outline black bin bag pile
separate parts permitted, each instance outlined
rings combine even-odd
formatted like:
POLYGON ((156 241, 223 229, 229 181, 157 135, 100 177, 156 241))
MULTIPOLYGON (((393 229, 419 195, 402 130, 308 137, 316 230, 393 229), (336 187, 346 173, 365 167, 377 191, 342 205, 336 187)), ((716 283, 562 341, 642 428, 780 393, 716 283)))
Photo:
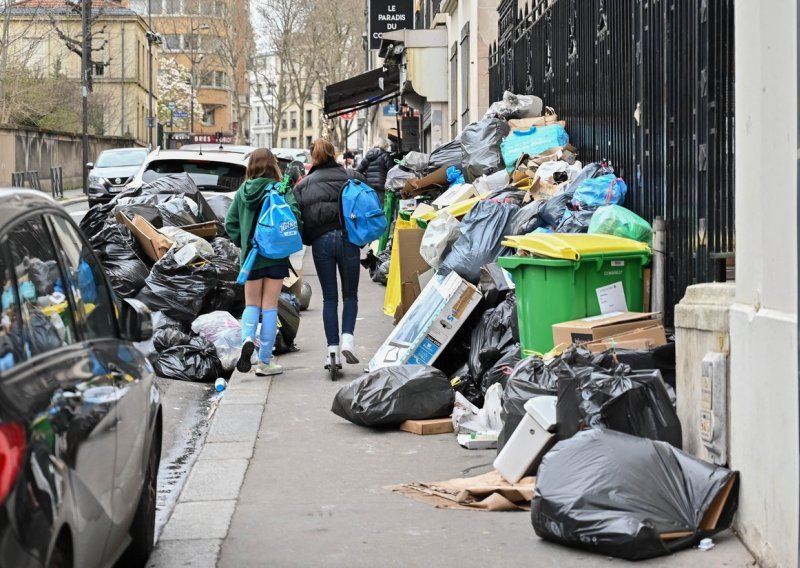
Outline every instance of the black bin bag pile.
POLYGON ((730 527, 738 501, 738 475, 730 470, 704 462, 677 449, 670 444, 603 429, 593 429, 581 432, 572 438, 558 443, 544 458, 539 468, 531 515, 533 527, 537 535, 545 539, 602 554, 633 560, 639 560, 664 555, 696 544, 699 540, 730 527))
POLYGON ((406 420, 439 418, 449 416, 453 409, 455 395, 448 378, 435 368, 419 365, 406 365, 402 366, 381 368, 366 374, 341 388, 335 397, 331 412, 357 425, 382 428, 396 427, 406 420))
MULTIPOLYGON (((231 372, 227 364, 223 367, 214 343, 191 331, 192 323, 201 315, 226 312, 235 319, 239 319, 245 306, 244 288, 236 283, 240 267, 240 249, 224 234, 224 220, 231 203, 231 196, 219 195, 207 200, 191 178, 185 173, 161 177, 138 188, 126 190, 107 203, 91 208, 80 223, 89 240, 90 246, 98 257, 118 298, 135 298, 143 302, 154 314, 154 337, 139 348, 147 354, 159 376, 173 379, 208 382, 231 372), (131 219, 136 215, 143 217, 154 227, 167 233, 176 243, 155 263, 146 255, 129 228, 116 218, 119 213, 131 219), (216 222, 216 235, 205 239, 177 229, 187 225, 216 222), (196 244, 198 255, 184 264, 175 259, 176 254, 189 243, 196 244)), ((299 329, 300 317, 293 294, 279 302, 279 331, 274 352, 278 354, 296 350, 295 339, 299 329)), ((44 287, 49 283, 49 266, 31 266, 32 279, 44 287)), ((226 328, 218 340, 221 349, 225 349, 229 361, 233 332, 226 328)))

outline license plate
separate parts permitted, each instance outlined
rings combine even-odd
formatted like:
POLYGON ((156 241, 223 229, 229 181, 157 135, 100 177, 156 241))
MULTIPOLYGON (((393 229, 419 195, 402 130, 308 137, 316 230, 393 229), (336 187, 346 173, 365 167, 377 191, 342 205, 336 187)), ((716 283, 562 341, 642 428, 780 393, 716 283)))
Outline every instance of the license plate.
POLYGON ((112 193, 117 193, 121 192, 124 188, 125 187, 119 186, 113 186, 109 188, 109 192, 112 193))

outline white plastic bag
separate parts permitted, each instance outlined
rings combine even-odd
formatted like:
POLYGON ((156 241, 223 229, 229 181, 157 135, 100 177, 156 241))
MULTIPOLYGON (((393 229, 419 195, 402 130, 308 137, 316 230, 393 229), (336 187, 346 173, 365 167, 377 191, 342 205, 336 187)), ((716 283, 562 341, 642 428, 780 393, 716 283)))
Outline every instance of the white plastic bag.
POLYGON ((192 324, 192 331, 214 344, 217 351, 217 355, 221 362, 224 370, 228 371, 233 369, 241 355, 241 326, 239 321, 228 312, 222 311, 216 311, 197 317, 192 324))
POLYGON ((452 417, 454 429, 457 434, 498 434, 504 425, 501 417, 503 388, 500 383, 496 383, 486 390, 484 407, 479 409, 465 398, 462 394, 457 392, 452 417))
POLYGON ((164 226, 158 231, 167 236, 173 240, 175 244, 173 246, 176 251, 188 245, 194 245, 198 255, 208 259, 214 257, 216 254, 211 244, 204 239, 177 227, 164 226))
POLYGON ((420 247, 420 255, 433 269, 439 266, 450 247, 458 238, 460 234, 460 222, 454 217, 447 213, 444 213, 429 223, 423 236, 420 247))

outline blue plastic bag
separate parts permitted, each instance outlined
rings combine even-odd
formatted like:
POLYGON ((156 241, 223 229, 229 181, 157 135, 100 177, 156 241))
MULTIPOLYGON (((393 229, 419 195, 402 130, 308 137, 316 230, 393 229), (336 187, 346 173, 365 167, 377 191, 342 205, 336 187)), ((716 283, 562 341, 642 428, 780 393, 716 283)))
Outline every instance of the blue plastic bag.
POLYGON ((448 182, 451 186, 457 184, 464 184, 465 180, 464 176, 461 170, 454 166, 450 166, 446 171, 448 182))
POLYGON ((297 220, 290 207, 286 202, 282 194, 277 191, 277 186, 273 185, 265 198, 255 229, 253 241, 258 248, 258 254, 269 259, 286 259, 292 254, 302 250, 303 246, 297 220))
POLYGON ((519 157, 525 154, 535 156, 542 153, 551 148, 566 146, 569 142, 568 134, 560 124, 547 125, 549 126, 535 127, 523 131, 519 130, 511 132, 501 144, 502 155, 507 171, 512 172, 519 157))
POLYGON ((618 205, 623 203, 627 192, 627 186, 623 179, 617 177, 613 174, 607 174, 595 178, 585 179, 576 187, 572 202, 584 206, 594 207, 606 205, 618 205))

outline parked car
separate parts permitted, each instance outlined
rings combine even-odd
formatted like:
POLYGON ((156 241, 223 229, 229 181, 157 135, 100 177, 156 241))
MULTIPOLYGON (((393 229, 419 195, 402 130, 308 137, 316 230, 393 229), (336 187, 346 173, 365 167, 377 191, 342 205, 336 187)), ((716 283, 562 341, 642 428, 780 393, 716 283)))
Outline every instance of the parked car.
POLYGON ((146 148, 122 148, 103 151, 95 163, 89 163, 85 166, 90 170, 88 176, 88 195, 89 205, 92 206, 98 203, 110 201, 114 196, 121 191, 139 169, 149 153, 146 148))
POLYGON ((279 159, 283 159, 288 163, 295 161, 301 162, 303 164, 306 174, 309 172, 312 166, 311 161, 311 155, 309 150, 298 148, 273 148, 272 151, 279 159))
MULTIPOLYGON (((166 150, 157 149, 149 154, 127 187, 134 188, 153 181, 159 177, 172 174, 187 173, 204 194, 234 193, 245 179, 250 153, 237 150, 221 150, 213 146, 206 149, 194 149, 166 150)), ((289 163, 287 159, 278 158, 279 165, 283 171, 289 163)))
POLYGON ((39 191, 0 188, 0 278, 3 282, 0 309, 0 566, 20 568, 38 566, 107 567, 122 559, 125 564, 143 566, 153 547, 158 471, 161 450, 162 408, 151 365, 132 343, 147 340, 152 334, 151 315, 144 305, 134 300, 116 301, 98 260, 83 235, 65 210, 39 191))

